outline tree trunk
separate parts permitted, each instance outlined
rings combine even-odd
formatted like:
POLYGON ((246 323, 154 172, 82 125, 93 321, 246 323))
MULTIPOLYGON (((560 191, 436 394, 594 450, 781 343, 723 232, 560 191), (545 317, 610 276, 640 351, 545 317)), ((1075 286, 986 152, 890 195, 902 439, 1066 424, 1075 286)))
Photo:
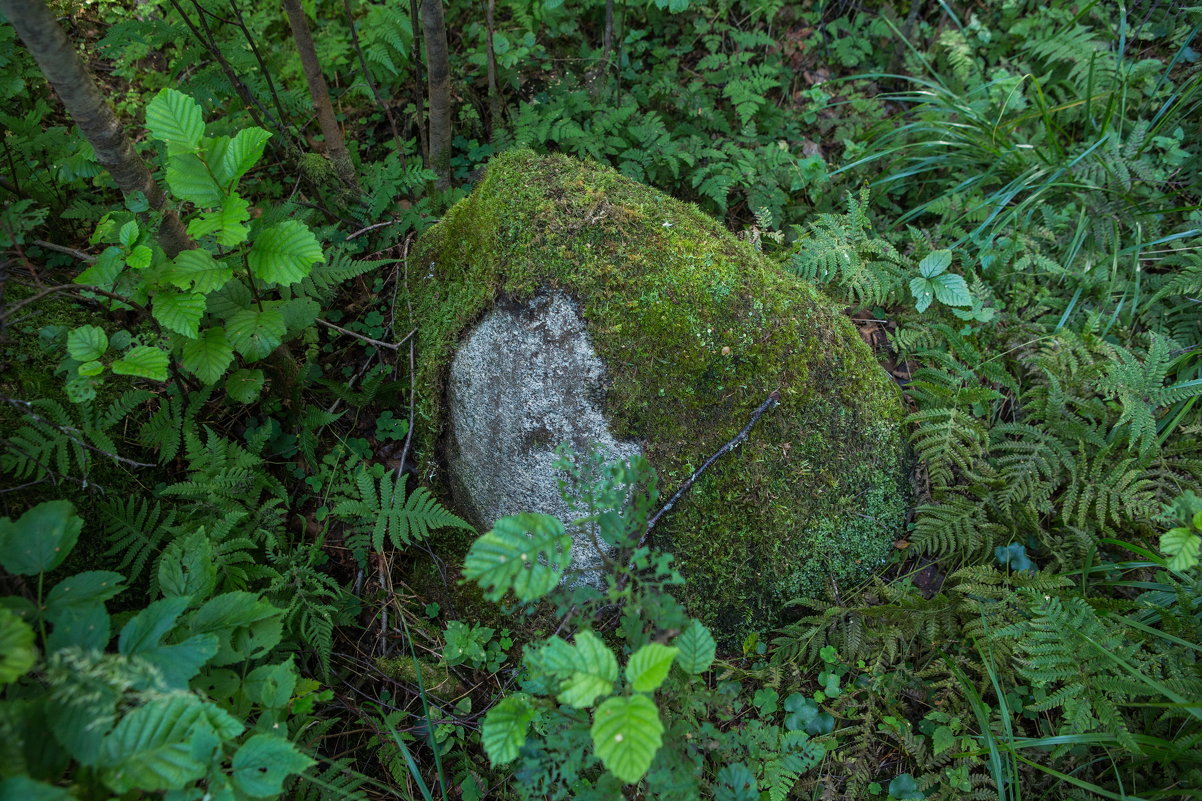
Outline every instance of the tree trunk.
POLYGON ((487 63, 488 95, 490 111, 491 138, 494 142, 503 124, 503 109, 498 86, 496 58, 494 46, 494 34, 495 24, 494 20, 495 0, 485 0, 487 43, 487 63))
POLYGON ((429 107, 429 134, 431 167, 439 176, 437 183, 438 188, 443 189, 450 187, 450 163, 452 144, 450 77, 447 37, 441 0, 421 0, 421 16, 426 49, 429 107))
POLYGON ((412 37, 412 52, 411 61, 414 72, 414 79, 412 84, 413 98, 413 104, 416 111, 415 116, 415 125, 423 159, 427 166, 430 162, 430 153, 427 128, 425 124, 424 109, 425 105, 423 97, 422 85, 424 84, 423 65, 421 56, 422 46, 418 0, 409 0, 412 37))
POLYGON ((33 56, 70 115, 92 146, 101 165, 106 168, 125 195, 142 192, 152 208, 164 213, 157 237, 165 252, 172 257, 182 251, 196 246, 189 236, 175 211, 168 207, 166 196, 134 149, 123 128, 85 65, 54 16, 42 0, 0 0, 0 10, 13 26, 33 56))
POLYGON ((340 180, 347 186, 358 191, 357 177, 334 113, 328 90, 315 49, 310 31, 299 0, 284 0, 283 4, 289 21, 325 142, 328 155, 340 180))

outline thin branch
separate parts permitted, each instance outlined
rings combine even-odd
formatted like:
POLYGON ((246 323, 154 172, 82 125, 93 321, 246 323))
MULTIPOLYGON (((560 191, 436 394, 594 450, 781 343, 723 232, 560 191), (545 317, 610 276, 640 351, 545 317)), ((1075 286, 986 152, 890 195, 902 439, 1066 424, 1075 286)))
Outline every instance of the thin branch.
POLYGON ((397 343, 390 343, 371 338, 353 331, 346 329, 322 319, 318 318, 317 323, 344 334, 355 338, 373 345, 396 351, 408 340, 416 333, 416 328, 411 331, 397 343))
POLYGON ((378 223, 359 229, 346 237, 346 242, 370 231, 383 227, 395 224, 401 221, 397 220, 388 220, 383 222, 378 223))
POLYGON ((744 428, 703 463, 684 483, 662 508, 649 520, 647 527, 639 542, 640 548, 644 543, 651 530, 662 516, 671 510, 674 506, 694 484, 702 474, 720 458, 731 451, 745 440, 752 429, 764 413, 778 404, 780 400, 780 390, 774 390, 767 398, 753 413, 744 428))
POLYGON ((34 239, 32 243, 44 248, 69 255, 83 262, 92 263, 96 262, 96 257, 83 251, 38 239, 34 239))

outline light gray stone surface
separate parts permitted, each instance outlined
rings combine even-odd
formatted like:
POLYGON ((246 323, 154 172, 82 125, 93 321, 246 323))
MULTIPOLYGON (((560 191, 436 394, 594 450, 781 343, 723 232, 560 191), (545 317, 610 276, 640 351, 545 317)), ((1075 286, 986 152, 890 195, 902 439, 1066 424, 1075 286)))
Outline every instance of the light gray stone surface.
MULTIPOLYGON (((497 518, 521 512, 538 512, 554 515, 566 523, 576 516, 558 494, 555 447, 565 441, 580 453, 597 444, 613 458, 628 458, 641 452, 637 443, 618 441, 610 431, 602 411, 605 388, 605 368, 594 350, 576 304, 563 293, 547 293, 523 303, 501 304, 489 311, 461 343, 452 362, 447 390, 451 438, 448 468, 459 506, 482 528, 489 528, 497 518)), ((573 543, 573 565, 579 569, 594 570, 601 562, 590 539, 573 543)))

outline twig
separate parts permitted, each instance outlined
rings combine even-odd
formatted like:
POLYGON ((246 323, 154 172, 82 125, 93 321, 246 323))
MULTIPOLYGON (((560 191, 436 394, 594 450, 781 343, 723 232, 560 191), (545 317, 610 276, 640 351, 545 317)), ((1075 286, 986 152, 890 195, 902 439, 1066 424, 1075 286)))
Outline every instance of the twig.
POLYGON ((353 239, 367 232, 383 227, 395 224, 399 222, 399 220, 388 220, 383 222, 377 223, 358 230, 352 233, 346 237, 346 241, 353 239))
POLYGON ((683 484, 669 500, 649 521, 646 529, 639 541, 640 548, 644 543, 651 530, 662 516, 672 509, 675 505, 693 485, 700 476, 721 457, 732 450, 746 439, 752 429, 764 413, 778 404, 780 400, 780 390, 774 390, 767 398, 753 413, 744 428, 703 463, 683 484))
POLYGON ((72 256, 78 260, 90 263, 96 262, 96 257, 80 250, 60 245, 39 239, 34 239, 33 244, 72 256))
MULTIPOLYGON (((409 355, 410 383, 408 405, 408 426, 398 469, 398 476, 404 469, 411 446, 415 419, 415 393, 416 389, 415 362, 415 351, 414 342, 410 340, 409 355)), ((409 252, 413 237, 412 231, 405 239, 402 253, 404 282, 405 286, 407 310, 410 326, 413 322, 412 302, 408 284, 409 276, 409 252)), ((410 335, 417 330, 415 327, 410 335)))
POLYGON ((373 345, 396 351, 409 339, 416 333, 416 329, 412 330, 397 343, 387 343, 349 330, 319 318, 316 322, 329 328, 373 345))

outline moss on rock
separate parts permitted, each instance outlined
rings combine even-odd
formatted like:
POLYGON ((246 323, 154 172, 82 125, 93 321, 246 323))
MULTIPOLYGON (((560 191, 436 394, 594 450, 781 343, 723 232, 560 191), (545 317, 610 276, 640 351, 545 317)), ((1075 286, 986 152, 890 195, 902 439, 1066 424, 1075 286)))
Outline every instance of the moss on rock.
POLYGON ((885 558, 905 516, 907 502, 900 394, 846 318, 810 285, 784 272, 697 209, 595 164, 518 150, 493 158, 481 184, 420 239, 410 262, 409 291, 418 338, 419 456, 422 479, 440 482, 438 446, 446 425, 443 392, 451 357, 461 337, 499 298, 525 299, 546 288, 557 288, 577 299, 596 349, 609 371, 606 413, 617 438, 637 440, 659 473, 665 496, 738 431, 773 390, 780 390, 781 405, 763 416, 746 443, 712 467, 655 530, 655 545, 674 554, 687 583, 682 596, 693 612, 728 635, 772 625, 788 599, 820 591, 824 582, 852 579, 885 558))

